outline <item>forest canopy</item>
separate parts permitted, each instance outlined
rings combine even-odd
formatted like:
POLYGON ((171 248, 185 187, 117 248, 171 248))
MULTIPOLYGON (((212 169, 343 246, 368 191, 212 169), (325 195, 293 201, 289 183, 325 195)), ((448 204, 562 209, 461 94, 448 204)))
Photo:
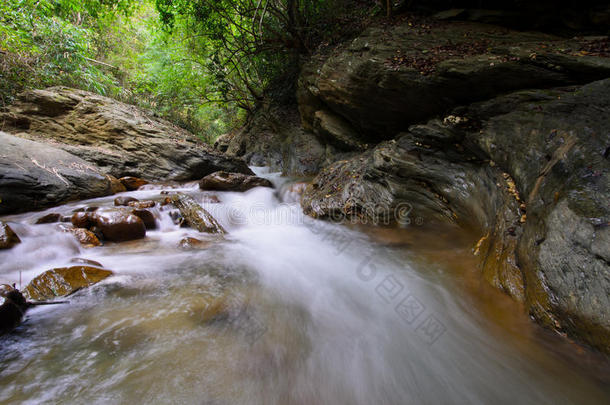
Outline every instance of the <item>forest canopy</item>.
POLYGON ((25 89, 64 85, 91 91, 150 109, 210 141, 237 125, 251 112, 270 101, 292 102, 293 87, 302 57, 311 53, 320 45, 335 41, 357 29, 359 20, 377 7, 374 1, 326 0, 155 0, 9 0, 0 3, 0 104, 10 104, 16 95, 25 89))

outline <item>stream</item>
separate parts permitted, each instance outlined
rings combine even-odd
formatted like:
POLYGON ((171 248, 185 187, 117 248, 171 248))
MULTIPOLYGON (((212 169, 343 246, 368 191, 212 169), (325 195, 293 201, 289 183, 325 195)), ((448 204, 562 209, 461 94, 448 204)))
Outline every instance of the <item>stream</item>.
MULTIPOLYGON (((145 239, 85 249, 55 224, 33 225, 37 218, 54 211, 65 215, 80 207, 111 205, 115 196, 71 203, 39 212, 4 217, 23 242, 0 254, 0 283, 26 283, 47 269, 66 266, 76 257, 97 261, 117 274, 99 284, 70 296, 70 304, 34 308, 16 331, 0 338, 0 403, 209 404, 597 404, 610 403, 609 362, 535 325, 516 303, 478 278, 472 251, 477 236, 454 229, 427 228, 424 220, 402 228, 351 226, 319 221, 303 215, 290 179, 255 167, 257 174, 269 178, 277 188, 256 188, 244 193, 200 191, 194 183, 170 190, 190 194, 220 222, 228 233, 223 239, 176 226, 167 212, 156 206, 157 230, 148 231, 145 239), (210 242, 205 249, 184 251, 176 247, 181 239, 189 236, 210 242), (211 202, 209 195, 218 196, 220 203, 211 202)), ((143 190, 122 193, 143 200, 159 197, 161 186, 145 186, 143 190)))

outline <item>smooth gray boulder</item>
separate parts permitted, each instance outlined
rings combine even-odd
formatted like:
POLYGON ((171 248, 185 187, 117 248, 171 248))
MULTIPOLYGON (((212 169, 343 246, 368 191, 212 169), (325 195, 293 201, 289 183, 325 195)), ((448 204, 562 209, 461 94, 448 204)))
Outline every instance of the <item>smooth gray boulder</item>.
POLYGON ((0 215, 41 209, 68 201, 98 197, 112 194, 112 181, 95 166, 65 151, 47 144, 24 139, 0 132, 0 215))

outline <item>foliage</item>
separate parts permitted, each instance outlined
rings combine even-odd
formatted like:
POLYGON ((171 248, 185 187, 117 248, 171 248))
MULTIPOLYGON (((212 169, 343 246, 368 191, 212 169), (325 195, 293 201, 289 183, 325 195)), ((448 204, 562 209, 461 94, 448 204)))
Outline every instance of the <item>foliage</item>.
POLYGON ((250 111, 266 101, 265 92, 276 79, 296 70, 303 55, 311 54, 321 43, 330 41, 337 32, 349 35, 350 18, 359 18, 357 11, 363 9, 358 4, 370 6, 370 2, 343 0, 220 0, 213 1, 200 0, 155 0, 162 21, 170 32, 179 32, 188 39, 192 55, 200 61, 206 61, 204 67, 214 78, 214 83, 205 90, 206 99, 234 103, 241 108, 250 111))
POLYGON ((330 44, 359 29, 358 22, 369 12, 374 2, 370 0, 4 0, 0 7, 0 103, 7 104, 24 89, 63 85, 88 90, 147 108, 210 141, 240 124, 248 113, 272 100, 283 103, 293 102, 295 85, 302 57, 313 53, 321 46, 330 44))
POLYGON ((0 89, 4 103, 10 102, 16 93, 26 88, 63 84, 106 94, 110 88, 116 85, 113 76, 92 61, 96 57, 95 36, 91 27, 116 12, 127 13, 130 9, 126 0, 89 0, 82 2, 71 0, 9 0, 0 5, 0 48, 2 52, 0 64, 0 89))

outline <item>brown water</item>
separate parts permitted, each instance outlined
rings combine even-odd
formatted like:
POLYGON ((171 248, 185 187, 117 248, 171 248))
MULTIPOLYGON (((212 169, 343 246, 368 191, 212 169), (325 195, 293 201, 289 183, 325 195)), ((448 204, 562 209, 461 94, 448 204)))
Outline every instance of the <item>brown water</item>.
MULTIPOLYGON (((61 266, 76 256, 99 261, 118 275, 71 298, 71 305, 34 309, 16 333, 0 338, 0 403, 99 403, 256 404, 609 404, 606 360, 533 325, 520 306, 480 280, 471 251, 476 236, 452 229, 430 229, 414 226, 403 229, 356 228, 320 222, 303 216, 294 196, 282 190, 285 180, 270 174, 281 190, 256 189, 246 193, 218 193, 221 204, 205 203, 205 193, 191 187, 184 188, 210 210, 230 233, 224 240, 212 239, 209 249, 185 252, 175 248, 182 236, 205 237, 192 230, 175 227, 165 212, 159 212, 159 229, 148 233, 146 240, 86 249, 51 225, 33 225, 35 219, 48 212, 68 213, 80 206, 109 204, 112 198, 70 204, 43 212, 6 217, 24 242, 10 251, 0 252, 0 282, 17 282, 21 270, 24 283, 46 269, 61 266)), ((159 190, 125 193, 141 199, 158 196, 159 190)))

